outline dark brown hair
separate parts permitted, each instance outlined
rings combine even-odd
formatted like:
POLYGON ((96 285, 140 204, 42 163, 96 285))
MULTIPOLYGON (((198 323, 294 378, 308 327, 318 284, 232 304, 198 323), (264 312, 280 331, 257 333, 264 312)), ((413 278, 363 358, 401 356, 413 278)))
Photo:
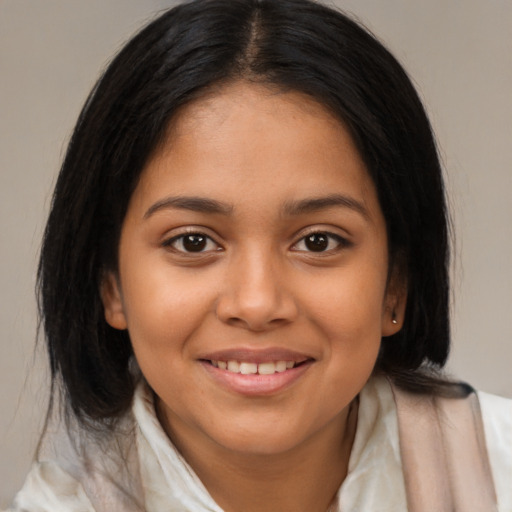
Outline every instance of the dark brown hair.
POLYGON ((178 109, 214 85, 237 80, 247 80, 305 93, 327 107, 348 127, 375 184, 387 226, 391 262, 397 263, 408 282, 408 301, 402 331, 383 341, 376 369, 394 377, 402 385, 418 391, 433 391, 436 381, 424 375, 423 367, 441 368, 446 361, 449 345, 448 225, 441 168, 430 124, 413 85, 399 63, 371 34, 344 14, 309 0, 196 0, 176 7, 164 13, 129 41, 107 68, 89 96, 77 122, 59 176, 44 237, 39 269, 40 310, 48 348, 53 386, 61 385, 68 408, 83 424, 92 419, 108 424, 125 412, 132 400, 135 382, 130 367, 132 350, 128 333, 114 330, 105 323, 99 288, 104 271, 116 269, 119 237, 128 202, 147 161, 162 139, 171 119, 178 109))

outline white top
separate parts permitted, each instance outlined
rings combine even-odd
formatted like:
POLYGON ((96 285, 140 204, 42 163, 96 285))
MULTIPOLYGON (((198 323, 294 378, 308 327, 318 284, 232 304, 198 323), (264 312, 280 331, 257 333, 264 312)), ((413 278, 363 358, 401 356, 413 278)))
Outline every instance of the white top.
MULTIPOLYGON (((374 378, 365 386, 360 395, 357 431, 349 462, 348 474, 338 493, 337 511, 347 512, 371 511, 388 512, 406 511, 407 507, 400 455, 396 407, 389 383, 383 378, 374 378)), ((137 389, 133 406, 133 412, 137 426, 136 443, 145 498, 145 512, 222 512, 194 472, 177 451, 162 429, 156 417, 151 390, 141 384, 137 389)), ((23 512, 95 512, 80 483, 63 470, 53 459, 42 459, 33 466, 10 511, 23 512)), ((489 456, 498 498, 499 512, 512 512, 512 401, 484 393, 479 393, 489 456)))

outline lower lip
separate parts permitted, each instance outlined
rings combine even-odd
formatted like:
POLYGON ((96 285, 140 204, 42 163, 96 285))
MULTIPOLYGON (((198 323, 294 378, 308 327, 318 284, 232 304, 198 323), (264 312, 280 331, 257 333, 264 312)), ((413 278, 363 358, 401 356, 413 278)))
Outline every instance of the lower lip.
POLYGON ((250 396, 266 396, 275 394, 289 387, 304 375, 314 362, 312 361, 307 361, 296 367, 269 375, 235 373, 220 369, 205 361, 200 361, 207 372, 218 382, 226 388, 239 394, 250 396))

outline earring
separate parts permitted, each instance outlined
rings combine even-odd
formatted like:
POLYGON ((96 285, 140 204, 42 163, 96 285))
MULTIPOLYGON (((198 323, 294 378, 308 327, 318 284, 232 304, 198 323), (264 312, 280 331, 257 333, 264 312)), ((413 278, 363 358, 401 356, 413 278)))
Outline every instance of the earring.
POLYGON ((392 322, 394 325, 398 324, 398 322, 396 318, 396 314, 393 310, 392 317, 392 322))

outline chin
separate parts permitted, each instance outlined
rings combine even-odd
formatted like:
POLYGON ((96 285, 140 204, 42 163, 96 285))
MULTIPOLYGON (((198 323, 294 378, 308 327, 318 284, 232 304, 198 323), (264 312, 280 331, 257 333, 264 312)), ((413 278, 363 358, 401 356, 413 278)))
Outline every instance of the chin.
POLYGON ((217 444, 227 450, 241 454, 258 456, 263 455, 267 456, 278 455, 299 447, 305 443, 307 439, 314 435, 315 427, 307 424, 303 421, 293 421, 280 415, 279 417, 254 419, 254 417, 233 419, 228 423, 226 417, 226 427, 222 427, 216 432, 210 430, 208 434, 217 444))
POLYGON ((304 442, 304 438, 298 438, 289 434, 285 433, 280 434, 275 432, 271 433, 267 432, 259 432, 249 431, 251 432, 239 433, 227 436, 227 438, 218 440, 219 444, 222 444, 223 448, 235 453, 246 456, 255 456, 253 457, 263 456, 267 457, 275 455, 280 455, 296 447, 304 442))

